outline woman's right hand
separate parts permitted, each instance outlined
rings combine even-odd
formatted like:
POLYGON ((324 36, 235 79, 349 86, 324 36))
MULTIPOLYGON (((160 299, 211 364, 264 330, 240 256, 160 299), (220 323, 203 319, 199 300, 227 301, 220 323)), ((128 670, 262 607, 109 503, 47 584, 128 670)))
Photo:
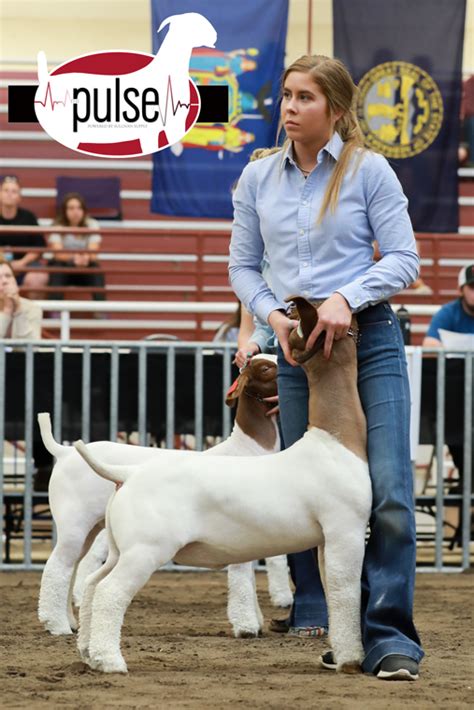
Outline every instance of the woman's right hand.
POLYGON ((268 322, 274 331, 282 349, 284 355, 287 362, 293 366, 297 366, 298 363, 292 358, 288 340, 290 332, 298 327, 298 321, 288 318, 285 314, 278 310, 273 310, 268 318, 268 322))
POLYGON ((20 302, 19 299, 19 290, 15 280, 13 282, 5 286, 2 293, 3 299, 3 312, 8 315, 13 315, 18 307, 20 302))

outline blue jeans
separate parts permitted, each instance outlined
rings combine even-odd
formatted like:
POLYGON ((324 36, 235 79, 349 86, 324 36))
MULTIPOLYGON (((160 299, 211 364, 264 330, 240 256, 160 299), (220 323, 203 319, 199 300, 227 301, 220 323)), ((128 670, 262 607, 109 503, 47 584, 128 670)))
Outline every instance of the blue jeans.
MULTIPOLYGON (((373 672, 386 655, 402 654, 419 661, 424 656, 413 621, 413 598, 416 558, 416 534, 414 514, 413 481, 409 443, 410 397, 403 341, 397 319, 388 303, 380 303, 359 313, 360 342, 358 348, 358 390, 367 420, 369 468, 373 491, 373 504, 370 522, 370 535, 366 549, 362 577, 362 598, 361 621, 365 657, 363 668, 365 672, 373 672)), ((296 589, 290 624, 296 626, 327 626, 327 612, 319 572, 312 553, 308 551, 289 556, 296 589)), ((278 381, 281 425, 285 447, 290 446, 304 434, 308 420, 308 387, 305 373, 301 367, 292 367, 285 361, 280 347, 278 353, 278 381)))

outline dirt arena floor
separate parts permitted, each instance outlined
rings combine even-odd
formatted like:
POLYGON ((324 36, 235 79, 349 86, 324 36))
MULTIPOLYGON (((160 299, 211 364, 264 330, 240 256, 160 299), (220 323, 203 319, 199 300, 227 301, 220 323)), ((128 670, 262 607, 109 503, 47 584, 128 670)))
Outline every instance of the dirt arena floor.
MULTIPOLYGON (((129 675, 104 675, 93 671, 79 661, 75 647, 75 637, 52 637, 42 630, 35 616, 40 576, 36 573, 12 573, 0 574, 0 708, 159 708, 229 708, 328 709, 457 708, 474 707, 474 671, 472 618, 474 574, 444 575, 420 574, 417 580, 416 617, 427 655, 422 667, 422 679, 415 683, 382 682, 368 675, 344 676, 318 668, 317 657, 325 645, 319 640, 288 638, 266 631, 261 639, 238 640, 231 637, 225 615, 226 579, 224 573, 157 573, 134 600, 127 615, 123 632, 123 650, 129 669, 129 675)), ((258 582, 264 617, 277 616, 267 600, 265 574, 258 573, 258 582)))

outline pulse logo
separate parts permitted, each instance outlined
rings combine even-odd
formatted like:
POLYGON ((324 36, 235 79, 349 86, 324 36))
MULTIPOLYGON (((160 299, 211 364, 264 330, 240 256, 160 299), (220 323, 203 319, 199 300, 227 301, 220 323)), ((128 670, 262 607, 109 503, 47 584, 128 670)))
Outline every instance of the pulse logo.
POLYGON ((158 33, 168 26, 168 31, 156 56, 144 53, 117 50, 84 55, 63 64, 48 75, 45 52, 38 53, 38 76, 39 84, 35 97, 35 112, 42 127, 53 139, 73 150, 91 155, 114 158, 141 156, 159 151, 181 140, 193 126, 199 116, 200 106, 199 93, 189 75, 189 64, 193 47, 215 47, 217 36, 215 29, 207 19, 198 13, 186 13, 169 17, 161 23, 158 33))

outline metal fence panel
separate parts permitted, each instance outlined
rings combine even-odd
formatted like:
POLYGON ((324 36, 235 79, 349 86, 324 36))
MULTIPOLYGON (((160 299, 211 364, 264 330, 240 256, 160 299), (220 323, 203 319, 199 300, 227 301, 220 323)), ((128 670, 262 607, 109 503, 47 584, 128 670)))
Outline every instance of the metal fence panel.
MULTIPOLYGON (((94 355, 104 352, 109 359, 109 381, 103 384, 103 397, 110 400, 105 405, 107 431, 111 440, 116 440, 121 424, 120 376, 128 355, 136 359, 137 382, 128 382, 126 386, 133 391, 136 405, 136 421, 139 444, 146 445, 150 440, 149 421, 153 408, 153 397, 163 405, 162 441, 169 449, 175 445, 177 421, 177 387, 179 383, 179 357, 183 352, 190 356, 194 387, 188 394, 193 417, 193 435, 196 450, 203 450, 205 442, 205 425, 209 383, 206 379, 206 356, 212 354, 220 359, 222 376, 213 382, 214 396, 221 398, 218 408, 221 426, 216 436, 226 438, 230 433, 232 422, 231 410, 223 403, 232 378, 231 360, 236 344, 124 341, 113 343, 106 341, 52 341, 0 341, 0 490, 2 509, 9 495, 4 473, 5 443, 9 414, 5 411, 6 389, 16 385, 5 380, 10 353, 24 353, 24 435, 26 468, 21 498, 23 543, 22 560, 5 561, 3 535, 0 544, 0 569, 41 569, 42 565, 33 558, 34 501, 47 501, 47 495, 33 492, 33 434, 38 406, 35 400, 35 360, 45 351, 52 352, 52 393, 53 431, 57 440, 63 440, 69 407, 68 396, 63 380, 69 352, 80 353, 82 382, 77 386, 80 393, 80 434, 85 441, 89 441, 96 421, 93 405, 94 355), (164 357, 163 380, 159 381, 157 391, 150 392, 153 372, 149 369, 153 353, 162 353, 164 357)), ((429 351, 437 357, 436 390, 437 397, 435 450, 437 461, 437 482, 434 496, 420 496, 419 500, 434 499, 436 511, 433 538, 434 562, 427 570, 458 571, 469 568, 470 560, 472 455, 473 353, 458 353, 464 360, 464 474, 462 494, 448 496, 443 485, 443 467, 445 438, 446 364, 448 355, 443 351, 429 351), (448 567, 445 562, 446 542, 443 538, 444 510, 447 503, 458 503, 462 514, 460 563, 448 567)))

